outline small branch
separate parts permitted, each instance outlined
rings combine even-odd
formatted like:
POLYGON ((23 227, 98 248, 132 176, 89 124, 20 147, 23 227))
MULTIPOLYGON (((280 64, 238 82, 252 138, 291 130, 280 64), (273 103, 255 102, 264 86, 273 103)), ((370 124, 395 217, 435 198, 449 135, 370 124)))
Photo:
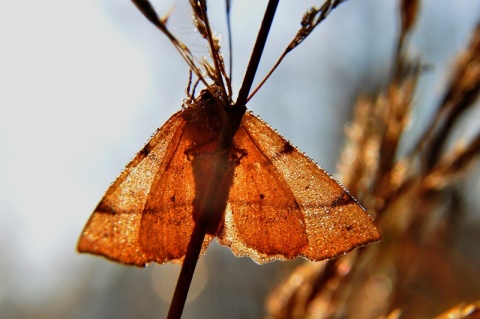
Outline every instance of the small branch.
POLYGON ((270 0, 267 7, 258 36, 247 68, 246 73, 237 98, 236 105, 245 106, 247 102, 248 95, 251 89, 255 75, 257 71, 258 67, 269 32, 278 4, 279 0, 270 0))
POLYGON ((480 21, 474 30, 473 35, 466 50, 462 52, 456 62, 452 76, 448 87, 438 107, 438 109, 433 119, 415 146, 414 152, 423 152, 425 171, 431 170, 438 161, 443 150, 445 142, 452 129, 457 122, 461 115, 471 108, 476 100, 480 95, 480 57, 478 53, 480 49, 480 21))
POLYGON ((157 14, 155 10, 151 4, 148 0, 131 0, 134 4, 145 17, 153 24, 163 33, 167 36, 184 60, 190 68, 203 83, 208 86, 206 80, 204 79, 200 70, 197 66, 195 62, 195 58, 186 45, 176 38, 167 28, 165 23, 168 17, 160 19, 157 14))
POLYGON ((294 38, 290 43, 274 65, 268 73, 248 97, 246 101, 247 102, 253 97, 264 84, 273 73, 276 69, 281 63, 288 53, 289 53, 306 39, 317 26, 327 17, 329 13, 345 0, 337 0, 332 2, 332 0, 328 0, 319 8, 313 7, 308 10, 304 15, 301 22, 301 27, 294 38))
POLYGON ((167 318, 170 319, 179 319, 182 314, 195 268, 200 254, 204 239, 217 206, 220 205, 218 195, 222 182, 226 175, 225 169, 228 165, 230 153, 224 151, 230 149, 232 144, 233 138, 239 126, 246 109, 245 105, 247 96, 252 84, 263 50, 276 9, 279 0, 270 0, 262 24, 242 86, 240 90, 239 97, 234 107, 227 113, 229 121, 225 126, 222 131, 217 149, 219 156, 215 158, 209 179, 199 211, 199 217, 195 224, 172 300, 167 318))
POLYGON ((228 38, 229 58, 229 73, 228 75, 231 80, 232 78, 232 69, 233 65, 232 63, 233 59, 232 42, 231 21, 230 16, 231 6, 231 2, 230 0, 226 0, 225 3, 226 3, 226 7, 227 27, 228 38))

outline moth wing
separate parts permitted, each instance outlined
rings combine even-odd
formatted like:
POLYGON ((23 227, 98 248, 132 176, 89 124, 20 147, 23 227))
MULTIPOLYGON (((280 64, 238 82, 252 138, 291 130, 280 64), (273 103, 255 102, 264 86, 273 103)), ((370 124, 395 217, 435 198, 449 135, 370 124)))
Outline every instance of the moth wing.
POLYGON ((381 236, 369 215, 341 185, 310 159, 300 152, 264 122, 250 113, 246 113, 234 139, 234 143, 238 148, 247 150, 248 155, 240 159, 240 163, 235 169, 235 175, 230 192, 225 219, 225 226, 220 238, 220 244, 229 245, 236 256, 248 256, 259 264, 278 259, 289 259, 300 256, 316 261, 335 257, 367 243, 380 240, 381 236))
MULTIPOLYGON (((187 145, 185 137, 186 123, 180 111, 171 117, 152 137, 144 147, 125 168, 117 179, 109 188, 86 225, 78 243, 78 251, 97 254, 122 263, 143 266, 152 261, 163 263, 168 261, 179 262, 183 260, 194 225, 192 216, 194 192, 194 184, 191 166, 184 152, 187 145)), ((208 237, 204 243, 203 251, 212 237, 208 237)))

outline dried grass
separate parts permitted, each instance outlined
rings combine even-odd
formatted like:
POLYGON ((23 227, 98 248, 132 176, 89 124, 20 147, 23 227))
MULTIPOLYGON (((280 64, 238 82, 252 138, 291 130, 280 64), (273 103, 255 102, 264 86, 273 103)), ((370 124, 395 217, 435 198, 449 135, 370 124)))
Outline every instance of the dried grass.
POLYGON ((321 263, 305 263, 298 267, 269 297, 267 308, 268 318, 431 318, 442 313, 438 318, 480 318, 480 303, 466 304, 479 298, 480 274, 464 255, 459 254, 454 246, 456 226, 464 216, 458 189, 459 183, 469 172, 480 151, 480 132, 468 141, 454 140, 453 130, 464 116, 468 115, 478 97, 480 88, 480 22, 473 32, 469 43, 457 59, 451 71, 450 81, 430 122, 425 128, 423 133, 406 154, 400 153, 400 142, 405 135, 415 107, 414 100, 417 81, 424 70, 419 60, 409 60, 406 48, 408 36, 413 29, 419 8, 418 1, 400 1, 401 24, 392 70, 392 77, 387 89, 376 96, 360 96, 354 108, 354 119, 346 131, 348 140, 339 164, 340 175, 345 185, 375 218, 383 236, 383 242, 362 248, 340 258, 321 263))

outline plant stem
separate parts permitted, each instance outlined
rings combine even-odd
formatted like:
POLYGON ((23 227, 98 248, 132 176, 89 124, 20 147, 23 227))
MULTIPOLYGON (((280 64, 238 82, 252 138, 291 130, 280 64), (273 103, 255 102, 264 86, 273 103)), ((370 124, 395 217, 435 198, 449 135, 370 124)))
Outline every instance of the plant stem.
POLYGON ((208 185, 205 191, 200 210, 200 218, 196 221, 177 283, 167 317, 167 319, 180 319, 182 314, 194 272, 208 227, 210 221, 211 213, 219 203, 217 203, 217 195, 225 174, 224 168, 228 162, 230 152, 225 152, 231 147, 234 136, 240 124, 242 117, 246 110, 245 104, 254 79, 275 13, 279 0, 270 0, 268 4, 262 23, 240 91, 237 101, 232 109, 228 114, 229 121, 222 131, 219 142, 217 151, 222 155, 217 157, 214 164, 208 185))

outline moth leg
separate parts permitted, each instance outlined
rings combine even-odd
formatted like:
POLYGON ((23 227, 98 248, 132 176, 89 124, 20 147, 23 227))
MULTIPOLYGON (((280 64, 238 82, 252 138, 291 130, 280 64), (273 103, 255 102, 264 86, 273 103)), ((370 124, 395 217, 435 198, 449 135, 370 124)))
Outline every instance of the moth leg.
POLYGON ((231 153, 230 159, 237 167, 240 163, 241 159, 247 156, 248 156, 248 151, 245 149, 239 148, 235 146, 234 146, 231 153))
POLYGON ((205 140, 200 143, 195 143, 190 147, 185 150, 184 153, 187 157, 187 158, 190 162, 196 156, 202 155, 211 154, 215 153, 215 151, 211 152, 212 151, 206 151, 201 149, 207 146, 213 142, 215 142, 215 137, 208 138, 210 139, 205 140))

